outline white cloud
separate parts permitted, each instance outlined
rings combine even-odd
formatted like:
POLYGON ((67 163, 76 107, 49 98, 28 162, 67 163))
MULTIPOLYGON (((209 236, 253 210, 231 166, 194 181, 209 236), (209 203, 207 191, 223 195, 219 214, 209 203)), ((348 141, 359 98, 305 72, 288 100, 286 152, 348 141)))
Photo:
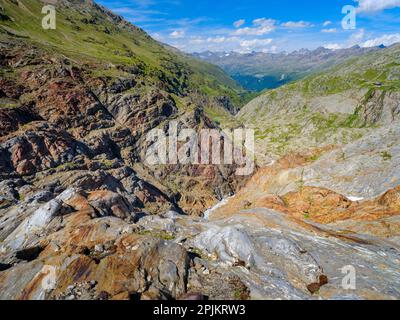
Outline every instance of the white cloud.
POLYGON ((241 36, 243 35, 250 36, 261 36, 269 33, 276 29, 272 26, 264 26, 266 27, 255 28, 251 28, 247 27, 245 28, 239 29, 232 34, 237 35, 241 36))
POLYGON ((335 28, 330 28, 328 29, 322 29, 321 32, 326 33, 336 33, 338 30, 335 28))
POLYGON ((204 44, 209 43, 213 44, 232 43, 238 43, 243 40, 242 39, 237 37, 228 37, 220 36, 204 38, 199 36, 194 36, 196 37, 191 37, 189 41, 190 44, 204 44))
POLYGON ((206 42, 207 41, 209 43, 223 43, 230 40, 228 39, 230 38, 227 38, 222 36, 220 37, 211 37, 207 38, 206 42))
POLYGON ((396 7, 400 7, 400 0, 353 0, 359 3, 358 12, 371 12, 380 11, 386 9, 391 9, 396 7))
POLYGON ((164 37, 160 34, 158 33, 155 33, 151 34, 152 37, 158 41, 164 41, 164 37))
POLYGON ((332 24, 332 23, 333 22, 328 20, 324 22, 323 25, 325 27, 326 27, 332 24))
MULTIPOLYGON (((276 46, 271 46, 271 49, 270 47, 269 52, 274 53, 276 53, 278 51, 278 47, 276 46)), ((262 51, 265 52, 267 51, 262 51)))
POLYGON ((240 42, 240 46, 243 47, 247 47, 251 48, 268 45, 272 43, 272 39, 254 39, 250 40, 244 40, 240 42))
POLYGON ((384 35, 377 38, 368 40, 361 44, 362 47, 373 47, 381 45, 389 46, 395 43, 399 43, 400 41, 400 33, 396 33, 398 34, 394 34, 384 35))
POLYGON ((351 35, 348 40, 341 44, 335 43, 331 43, 323 46, 326 48, 335 50, 340 49, 349 48, 355 45, 359 45, 362 47, 375 47, 381 45, 389 46, 396 43, 400 43, 400 33, 390 34, 386 34, 375 38, 369 39, 366 36, 364 28, 359 30, 359 31, 351 35))
POLYGON ((255 19, 253 22, 253 27, 251 27, 241 28, 236 30, 232 33, 233 35, 242 36, 261 36, 269 33, 275 30, 276 28, 276 21, 272 19, 260 18, 259 19, 255 19))
POLYGON ((256 26, 265 26, 270 25, 272 25, 270 24, 275 25, 276 21, 273 19, 262 18, 258 18, 258 19, 253 20, 253 24, 256 26))
POLYGON ((193 38, 189 39, 189 44, 196 45, 198 45, 206 43, 206 39, 199 37, 191 37, 193 38))
POLYGON ((238 51, 243 53, 248 52, 256 51, 269 52, 276 51, 276 46, 269 47, 269 45, 274 41, 271 39, 251 39, 249 40, 241 40, 239 44, 241 48, 238 51))
POLYGON ((253 51, 262 52, 276 52, 279 48, 273 44, 273 39, 267 38, 252 38, 233 36, 219 36, 207 37, 197 36, 193 36, 186 39, 178 40, 178 42, 172 45, 181 47, 186 44, 186 49, 191 52, 201 52, 207 50, 216 52, 227 51, 234 51, 244 53, 248 53, 253 51))
POLYGON ((174 39, 179 39, 184 37, 185 35, 185 31, 183 30, 176 30, 169 34, 170 37, 174 39))
POLYGON ((332 50, 337 50, 342 49, 342 46, 341 45, 336 43, 334 43, 330 44, 324 45, 324 48, 332 50))
POLYGON ((347 41, 347 46, 350 47, 355 45, 359 45, 363 40, 364 42, 365 34, 365 29, 358 29, 356 32, 351 35, 347 41))
POLYGON ((236 28, 240 28, 243 24, 245 24, 246 21, 244 19, 240 19, 240 20, 234 22, 233 24, 236 28))
POLYGON ((292 28, 302 28, 311 27, 312 25, 311 23, 304 21, 289 21, 287 22, 282 24, 283 27, 292 28))

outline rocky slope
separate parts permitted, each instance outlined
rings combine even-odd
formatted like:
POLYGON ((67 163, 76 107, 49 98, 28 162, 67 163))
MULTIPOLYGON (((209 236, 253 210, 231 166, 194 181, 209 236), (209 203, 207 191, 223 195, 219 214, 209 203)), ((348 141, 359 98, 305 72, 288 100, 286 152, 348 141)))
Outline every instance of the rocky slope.
POLYGON ((389 48, 367 54, 358 58, 353 58, 326 71, 308 77, 300 81, 269 91, 253 100, 242 109, 236 120, 256 130, 258 160, 269 163, 271 158, 275 158, 290 152, 295 152, 299 150, 346 144, 358 139, 377 127, 394 123, 399 120, 400 111, 399 107, 400 78, 399 67, 400 45, 395 45, 389 48))
MULTIPOLYGON (((232 255, 244 259, 249 257, 259 267, 240 277, 252 288, 251 292, 262 297, 306 298, 304 292, 292 291, 300 283, 304 284, 299 287, 317 291, 316 297, 332 299, 399 299, 399 285, 398 280, 400 208, 398 137, 400 133, 398 123, 387 128, 382 128, 358 141, 336 150, 324 154, 319 160, 315 161, 315 152, 287 155, 272 166, 261 169, 240 192, 210 212, 208 216, 212 224, 236 228, 247 240, 245 248, 228 247, 232 255), (349 267, 356 271, 356 287, 351 290, 344 289, 341 282, 344 277, 342 270, 349 267), (276 276, 269 276, 264 287, 260 278, 266 271, 259 273, 263 266, 276 276), (321 285, 321 275, 327 276, 327 283, 321 285), (383 151, 391 154, 391 158, 385 157, 383 151), (314 275, 306 281, 308 275, 314 275)), ((207 242, 200 245, 207 248, 207 242)))
MULTIPOLYGON (((146 133, 155 127, 166 131, 167 121, 177 121, 180 128, 218 128, 219 124, 259 126, 269 125, 268 117, 274 114, 283 127, 290 126, 295 114, 304 107, 298 97, 304 82, 269 93, 252 102, 236 118, 232 114, 243 92, 219 69, 192 59, 151 39, 142 31, 89 0, 58 1, 59 28, 53 33, 39 29, 41 2, 26 0, 1 0, 0 45, 0 299, 130 300, 139 299, 399 299, 399 214, 399 163, 396 63, 387 63, 389 57, 398 57, 398 47, 388 49, 384 55, 364 56, 365 61, 374 61, 376 70, 387 70, 380 83, 349 84, 355 92, 353 99, 369 97, 355 112, 346 95, 342 104, 331 98, 344 91, 323 85, 326 74, 304 80, 321 86, 307 86, 301 97, 315 102, 311 116, 341 113, 361 135, 336 144, 309 139, 290 153, 276 142, 274 148, 258 148, 260 165, 269 160, 270 150, 278 150, 274 164, 262 168, 247 182, 234 175, 235 166, 146 165, 143 160, 147 146, 146 133), (356 287, 349 290, 342 282, 349 265, 356 270, 356 287), (292 109, 278 110, 293 96, 292 109), (272 94, 280 104, 268 103, 272 94), (205 210, 223 199, 215 208, 205 210)), ((364 70, 366 63, 359 64, 345 67, 355 71, 364 70)), ((327 136, 337 132, 327 125, 327 136)), ((301 118, 298 125, 310 128, 301 118)))
MULTIPOLYGON (((315 288, 319 297, 333 299, 399 299, 398 283, 399 225, 399 150, 399 82, 398 63, 400 46, 396 45, 377 53, 371 53, 322 73, 282 88, 268 92, 255 99, 242 109, 235 119, 223 118, 230 125, 244 124, 258 130, 257 158, 263 166, 234 197, 229 198, 207 213, 210 223, 236 226, 247 240, 252 259, 257 256, 262 261, 272 261, 270 268, 280 266, 276 272, 284 272, 283 278, 295 287, 299 283, 303 283, 302 288, 315 288), (349 267, 355 269, 357 285, 354 290, 344 290, 340 282, 344 278, 340 271, 349 267), (301 259, 305 259, 304 266, 314 266, 314 282, 307 285, 307 281, 290 278, 290 269, 297 265, 295 276, 313 274, 310 270, 302 271, 301 259), (273 260, 282 255, 287 260, 279 263, 273 260), (328 282, 321 286, 321 275, 327 276, 328 282), (382 265, 382 256, 389 265, 382 265)), ((274 286, 275 291, 265 293, 267 286, 263 287, 254 270, 241 278, 247 280, 252 292, 262 292, 261 296, 272 296, 276 291, 286 287, 281 283, 274 286)), ((293 299, 298 298, 298 292, 286 290, 277 295, 293 299)), ((266 281, 270 285, 272 276, 266 281)), ((250 256, 242 253, 241 258, 250 256)))
MULTIPOLYGON (((240 102, 240 93, 245 92, 218 68, 191 58, 154 41, 144 32, 93 2, 81 0, 57 2, 57 30, 45 30, 41 28, 43 2, 30 0, 0 2, 2 17, 0 28, 1 68, 0 91, 0 148, 1 186, 0 195, 1 239, 1 271, 8 269, 14 274, 18 274, 17 269, 26 267, 25 262, 33 259, 37 264, 39 253, 55 258, 59 253, 45 254, 40 243, 57 229, 64 229, 64 223, 55 228, 47 228, 60 218, 62 222, 69 213, 74 221, 71 230, 88 221, 97 229, 101 224, 100 218, 110 217, 118 228, 131 224, 144 216, 163 213, 173 210, 182 214, 198 215, 221 198, 234 192, 242 182, 233 175, 235 166, 208 166, 176 165, 150 166, 145 164, 146 133, 155 128, 166 130, 169 121, 177 121, 179 132, 184 129, 219 128, 204 114, 203 106, 220 108, 240 102), (82 216, 78 214, 80 206, 68 205, 66 200, 84 197, 88 202, 82 216)), ((146 248, 157 253, 163 244, 155 237, 146 237, 134 232, 146 248), (153 250, 144 243, 149 238, 154 243, 153 250)), ((181 295, 186 284, 187 253, 182 249, 182 277, 179 291, 167 293, 168 298, 181 295)), ((2 291, 2 298, 37 298, 37 296, 20 296, 2 291)), ((167 245, 167 250, 176 250, 174 246, 167 245)), ((138 253, 138 259, 149 253, 138 253)), ((73 250, 78 256, 83 252, 73 250)), ((65 252, 67 258, 73 252, 65 252)), ((150 264, 156 261, 149 258, 150 264)))
MULTIPOLYGON (((5 176, 22 178, 34 184, 45 179, 69 184, 74 172, 78 174, 103 172, 106 177, 109 170, 129 168, 126 174, 132 181, 130 187, 119 187, 132 193, 141 179, 137 176, 146 177, 147 184, 142 183, 146 196, 141 195, 141 202, 147 203, 147 197, 160 199, 163 204, 198 214, 211 203, 224 195, 234 192, 238 183, 229 177, 230 169, 226 167, 199 167, 182 166, 150 168, 142 165, 146 143, 146 133, 155 128, 164 128, 167 120, 180 122, 180 130, 184 127, 200 129, 217 127, 202 113, 203 106, 225 108, 219 102, 224 99, 233 105, 228 95, 236 96, 242 90, 219 69, 166 49, 137 28, 90 1, 60 1, 56 31, 37 30, 31 23, 41 24, 40 5, 37 1, 26 1, 12 2, 6 1, 3 5, 10 18, 2 26, 2 63, 0 124, 2 149, 2 171, 5 176), (66 42, 61 42, 57 37, 65 38, 66 42), (78 51, 79 45, 86 50, 78 51), (181 190, 190 191, 182 195, 181 190)), ((28 196, 16 191, 18 197, 28 196)))

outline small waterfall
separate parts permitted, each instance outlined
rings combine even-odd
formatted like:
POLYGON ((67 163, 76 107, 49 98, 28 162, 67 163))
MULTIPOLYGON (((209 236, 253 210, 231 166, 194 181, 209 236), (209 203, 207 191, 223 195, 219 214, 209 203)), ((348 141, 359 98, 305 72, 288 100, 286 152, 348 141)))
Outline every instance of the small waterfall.
POLYGON ((235 197, 235 195, 230 197, 229 197, 222 200, 214 206, 211 208, 210 208, 204 212, 203 217, 206 220, 208 220, 211 213, 222 207, 227 204, 229 200, 235 197))

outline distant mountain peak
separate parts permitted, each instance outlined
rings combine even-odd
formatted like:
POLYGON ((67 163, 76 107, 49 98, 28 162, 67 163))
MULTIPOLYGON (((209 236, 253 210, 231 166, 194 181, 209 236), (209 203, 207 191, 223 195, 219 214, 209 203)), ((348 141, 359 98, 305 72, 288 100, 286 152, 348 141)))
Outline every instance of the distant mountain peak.
POLYGON ((324 70, 336 64, 341 63, 352 57, 357 57, 373 51, 384 49, 383 45, 378 47, 364 48, 356 45, 349 48, 334 50, 322 47, 312 50, 305 48, 294 51, 290 53, 284 52, 278 53, 254 52, 248 53, 228 52, 214 52, 208 51, 201 53, 194 53, 193 55, 198 58, 217 65, 223 69, 244 87, 249 90, 261 91, 265 89, 272 89, 280 86, 292 81, 300 79, 317 71, 324 70))

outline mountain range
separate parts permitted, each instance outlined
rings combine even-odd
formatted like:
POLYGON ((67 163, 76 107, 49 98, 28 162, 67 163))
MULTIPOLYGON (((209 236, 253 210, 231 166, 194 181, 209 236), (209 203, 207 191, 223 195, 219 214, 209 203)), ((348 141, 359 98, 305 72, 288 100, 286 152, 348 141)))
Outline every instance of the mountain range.
POLYGON ((303 78, 313 73, 325 70, 350 58, 361 56, 369 52, 377 51, 386 47, 382 46, 370 48, 362 48, 357 45, 350 48, 335 50, 322 47, 313 50, 303 49, 289 53, 285 52, 279 53, 273 53, 255 52, 249 53, 227 52, 211 52, 193 53, 195 57, 219 66, 228 74, 246 89, 254 91, 262 91, 265 89, 273 89, 283 85, 303 78))

